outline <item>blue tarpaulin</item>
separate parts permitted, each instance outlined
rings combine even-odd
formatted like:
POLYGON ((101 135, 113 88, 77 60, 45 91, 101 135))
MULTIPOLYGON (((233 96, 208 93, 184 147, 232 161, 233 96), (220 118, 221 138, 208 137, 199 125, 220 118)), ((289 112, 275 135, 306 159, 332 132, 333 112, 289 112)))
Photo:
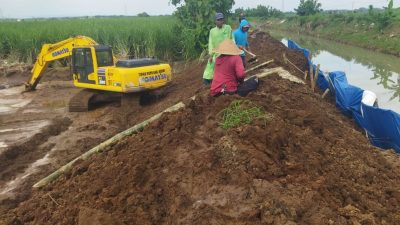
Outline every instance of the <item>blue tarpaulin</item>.
POLYGON ((361 104, 363 115, 365 129, 372 144, 376 146, 384 149, 388 149, 393 148, 400 154, 400 115, 392 111, 369 106, 361 104))
POLYGON ((298 50, 302 52, 303 52, 304 56, 309 60, 311 55, 310 51, 308 49, 302 48, 295 42, 291 40, 288 40, 288 48, 298 50))
POLYGON ((346 76, 344 72, 330 72, 329 76, 333 83, 335 89, 336 97, 336 104, 343 113, 348 116, 353 116, 353 112, 360 113, 361 106, 360 106, 364 90, 355 86, 348 84, 346 76))
MULTIPOLYGON (((302 52, 305 57, 307 58, 308 64, 308 65, 312 65, 314 75, 317 68, 316 65, 313 64, 311 60, 311 53, 308 49, 302 48, 296 43, 294 41, 290 40, 288 40, 288 48, 297 50, 302 52)), ((324 91, 329 88, 329 86, 328 82, 325 77, 323 72, 320 69, 318 72, 317 83, 318 87, 323 91, 324 91)))
MULTIPOLYGON (((380 109, 381 108, 365 105, 362 101, 364 90, 348 83, 345 72, 331 72, 326 80, 322 71, 319 71, 318 82, 318 86, 323 90, 329 88, 336 98, 336 104, 341 111, 346 115, 353 118, 361 128, 365 129, 372 144, 383 149, 393 149, 398 153, 400 153, 400 114, 397 113, 390 110, 380 109)), ((309 59, 310 51, 302 48, 293 41, 289 40, 288 45, 289 48, 301 51, 312 66, 312 61, 309 59)), ((314 72, 316 69, 313 64, 314 72)))

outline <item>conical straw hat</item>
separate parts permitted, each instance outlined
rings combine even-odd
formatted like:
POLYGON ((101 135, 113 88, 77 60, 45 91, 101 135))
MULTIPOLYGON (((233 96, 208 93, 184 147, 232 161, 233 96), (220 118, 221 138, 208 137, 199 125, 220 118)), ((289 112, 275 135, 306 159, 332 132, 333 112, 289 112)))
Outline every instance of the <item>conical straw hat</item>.
POLYGON ((225 39, 217 48, 213 49, 213 52, 216 53, 226 55, 240 55, 242 54, 242 50, 239 49, 234 42, 230 39, 225 39))

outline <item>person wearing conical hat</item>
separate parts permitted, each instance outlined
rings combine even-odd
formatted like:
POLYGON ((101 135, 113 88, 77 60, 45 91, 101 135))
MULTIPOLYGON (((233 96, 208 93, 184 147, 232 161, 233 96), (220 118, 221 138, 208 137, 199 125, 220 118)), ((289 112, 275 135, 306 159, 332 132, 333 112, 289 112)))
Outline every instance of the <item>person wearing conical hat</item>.
POLYGON ((258 79, 254 78, 244 81, 245 76, 245 70, 240 56, 243 51, 239 49, 233 41, 229 39, 225 39, 219 46, 212 51, 220 56, 216 58, 214 74, 214 78, 211 85, 210 94, 216 97, 221 95, 232 94, 238 94, 241 96, 246 96, 250 92, 258 88, 258 79))
POLYGON ((210 85, 212 81, 214 73, 215 60, 217 56, 212 50, 217 47, 220 43, 226 39, 233 39, 232 30, 231 26, 224 24, 224 15, 221 13, 216 13, 215 18, 215 22, 216 26, 210 30, 209 37, 208 47, 209 59, 205 70, 203 74, 203 83, 206 85, 210 85))

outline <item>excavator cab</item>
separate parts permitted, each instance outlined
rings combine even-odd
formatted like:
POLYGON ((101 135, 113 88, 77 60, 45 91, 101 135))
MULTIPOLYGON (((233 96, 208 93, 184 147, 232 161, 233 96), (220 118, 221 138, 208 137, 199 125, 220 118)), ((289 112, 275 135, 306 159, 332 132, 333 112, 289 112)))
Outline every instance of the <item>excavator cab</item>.
POLYGON ((101 67, 105 67, 114 66, 114 61, 111 47, 100 45, 97 46, 80 48, 74 48, 72 51, 72 66, 73 80, 79 83, 94 84, 98 83, 100 85, 105 85, 106 80, 105 76, 98 76, 98 82, 94 79, 89 79, 90 75, 94 73, 96 68, 101 67), (96 61, 93 60, 96 59, 96 61))

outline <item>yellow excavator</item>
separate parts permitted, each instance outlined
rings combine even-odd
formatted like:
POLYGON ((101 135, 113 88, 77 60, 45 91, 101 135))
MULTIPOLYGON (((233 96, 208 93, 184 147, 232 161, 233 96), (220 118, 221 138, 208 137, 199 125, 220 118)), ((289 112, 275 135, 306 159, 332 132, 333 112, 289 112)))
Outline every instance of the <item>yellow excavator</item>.
POLYGON ((32 75, 25 85, 27 91, 34 91, 50 62, 70 57, 72 58, 71 69, 74 86, 84 89, 72 98, 69 103, 69 111, 87 111, 93 103, 112 101, 116 98, 121 97, 121 93, 145 92, 162 87, 168 84, 172 78, 170 64, 161 64, 158 59, 148 58, 128 60, 117 60, 114 56, 111 47, 97 44, 93 39, 83 36, 77 36, 59 42, 54 44, 44 44, 32 70, 32 75))

